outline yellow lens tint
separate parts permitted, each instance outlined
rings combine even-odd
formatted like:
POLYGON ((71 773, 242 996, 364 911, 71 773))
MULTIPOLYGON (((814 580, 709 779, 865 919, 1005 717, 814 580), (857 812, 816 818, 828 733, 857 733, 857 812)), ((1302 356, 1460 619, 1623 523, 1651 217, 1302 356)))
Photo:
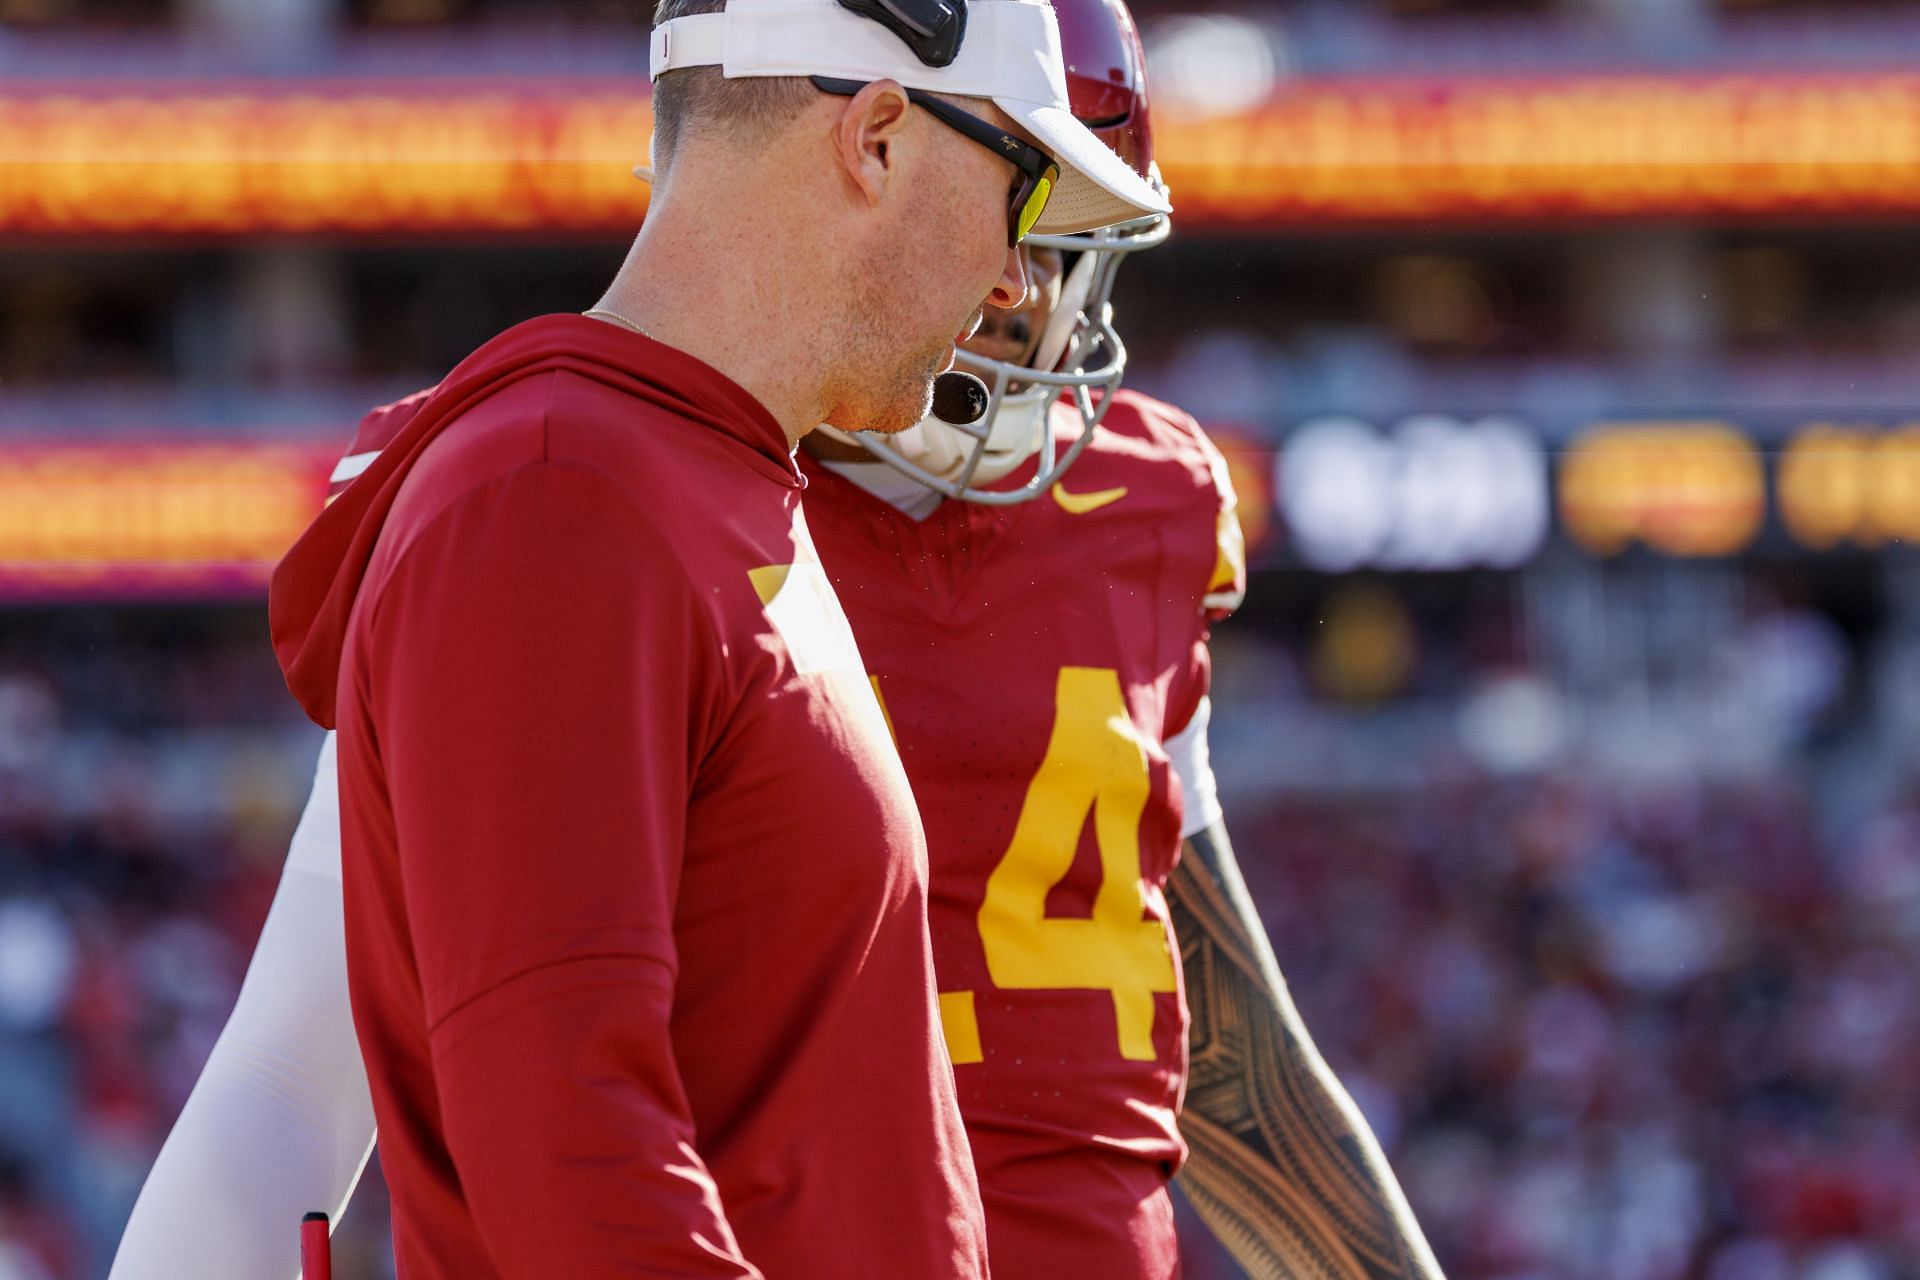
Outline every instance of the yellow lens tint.
POLYGON ((1039 178, 1020 213, 1018 223, 1018 237, 1024 239, 1043 213, 1058 175, 1058 167, 1049 167, 1047 171, 1039 178))

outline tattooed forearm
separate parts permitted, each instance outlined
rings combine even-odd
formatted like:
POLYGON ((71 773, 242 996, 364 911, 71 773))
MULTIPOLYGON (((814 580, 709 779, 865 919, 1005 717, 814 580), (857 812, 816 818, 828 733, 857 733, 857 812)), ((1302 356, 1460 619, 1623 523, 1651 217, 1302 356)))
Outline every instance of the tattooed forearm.
POLYGON ((1438 1280, 1441 1272, 1368 1126, 1315 1047, 1293 1004, 1233 858, 1223 827, 1217 825, 1192 837, 1170 883, 1170 906, 1181 949, 1191 1016, 1191 1077, 1181 1126, 1192 1153, 1180 1180, 1190 1200, 1228 1250, 1258 1280, 1438 1280))

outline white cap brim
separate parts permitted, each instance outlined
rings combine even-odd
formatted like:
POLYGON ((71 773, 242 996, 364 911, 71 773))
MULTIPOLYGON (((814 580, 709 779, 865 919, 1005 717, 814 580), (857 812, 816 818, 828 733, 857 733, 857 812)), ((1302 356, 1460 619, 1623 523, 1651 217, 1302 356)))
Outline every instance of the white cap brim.
POLYGON ((835 0, 732 0, 724 11, 677 18, 654 29, 651 52, 652 76, 686 66, 719 65, 727 77, 824 75, 867 81, 892 79, 908 87, 993 101, 1061 165, 1060 179, 1033 231, 1042 234, 1073 234, 1172 211, 1164 195, 1123 161, 1070 112, 1057 22, 1051 5, 1030 0, 970 0, 967 33, 959 55, 947 68, 921 64, 904 42, 876 22, 845 9, 835 0))
POLYGON ((1032 230, 1034 234, 1075 234, 1172 211, 1169 201, 1065 108, 996 99, 1000 108, 1028 131, 1036 141, 1061 167, 1060 177, 1046 207, 1032 230))

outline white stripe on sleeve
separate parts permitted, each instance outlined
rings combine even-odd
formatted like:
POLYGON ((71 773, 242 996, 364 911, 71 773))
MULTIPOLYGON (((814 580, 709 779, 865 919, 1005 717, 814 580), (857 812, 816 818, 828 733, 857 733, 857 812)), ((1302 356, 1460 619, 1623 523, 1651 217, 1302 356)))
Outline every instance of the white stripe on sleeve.
POLYGON ((1184 839, 1222 821, 1224 817, 1215 776, 1211 767, 1207 732, 1211 711, 1210 698, 1202 698, 1186 727, 1163 744, 1179 782, 1184 803, 1180 836, 1184 839))
POLYGON ((379 450, 343 456, 330 476, 329 483, 336 484, 351 480, 365 471, 379 455, 379 450))

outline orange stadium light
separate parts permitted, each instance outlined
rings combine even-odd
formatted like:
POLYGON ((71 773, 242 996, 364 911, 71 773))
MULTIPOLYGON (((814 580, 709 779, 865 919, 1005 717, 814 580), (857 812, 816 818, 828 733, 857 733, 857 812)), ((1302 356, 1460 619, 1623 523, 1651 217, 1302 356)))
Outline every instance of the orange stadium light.
POLYGON ((628 85, 535 84, 505 89, 457 85, 370 87, 362 83, 308 82, 284 89, 258 84, 193 87, 182 91, 68 86, 58 90, 0 90, 0 230, 66 233, 203 233, 419 230, 528 231, 632 227, 645 211, 648 189, 629 172, 646 154, 652 119, 648 101, 628 85))
POLYGON ((1606 76, 1519 80, 1297 82, 1251 113, 1215 118, 1158 117, 1156 143, 1182 220, 1201 224, 1879 212, 1920 210, 1920 75, 1606 76))
POLYGON ((1577 543, 1598 554, 1613 555, 1635 542, 1675 556, 1726 556, 1742 551, 1756 539, 1765 517, 1765 485, 1760 455, 1750 440, 1728 424, 1712 422, 1606 424, 1592 429, 1573 444, 1561 461, 1559 475, 1560 512, 1567 532, 1577 543))
POLYGON ((333 452, 294 446, 176 444, 130 446, 14 445, 0 447, 0 596, 255 591, 264 587, 271 569, 324 504, 333 452))
POLYGON ((1909 425, 1889 431, 1824 424, 1811 424, 1793 437, 1779 461, 1777 495, 1782 523, 1794 539, 1815 550, 1827 550, 1846 542, 1872 549, 1890 542, 1920 542, 1920 425, 1909 425))
MULTIPOLYGON (((1459 80, 1299 79, 1249 109, 1213 115, 1168 104, 1155 115, 1158 150, 1184 227, 1219 228, 1364 222, 1920 212, 1920 73, 1875 75, 1621 76, 1459 80)), ((0 88, 0 231, 91 234, 358 231, 611 232, 630 229, 645 210, 647 190, 628 170, 645 157, 652 118, 644 89, 627 80, 507 82, 187 81, 182 87, 75 84, 0 88)))

